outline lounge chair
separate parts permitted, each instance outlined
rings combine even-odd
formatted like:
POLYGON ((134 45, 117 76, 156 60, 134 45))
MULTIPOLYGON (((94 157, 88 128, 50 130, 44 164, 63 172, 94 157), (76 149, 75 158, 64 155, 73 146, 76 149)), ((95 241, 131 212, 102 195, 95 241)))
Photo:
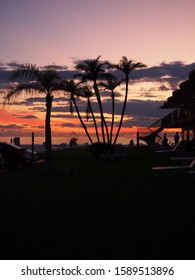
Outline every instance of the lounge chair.
POLYGON ((195 170, 189 170, 187 171, 189 175, 190 175, 192 180, 195 180, 195 170))
POLYGON ((190 163, 189 165, 178 165, 166 166, 162 166, 152 167, 152 171, 153 171, 157 178, 161 178, 161 176, 163 176, 167 175, 167 177, 172 180, 177 173, 182 173, 188 176, 189 176, 188 170, 189 171, 195 170, 195 159, 193 159, 190 163))
POLYGON ((195 159, 195 156, 177 156, 173 157, 170 157, 170 158, 173 162, 175 165, 189 165, 190 162, 194 159, 195 159))
POLYGON ((173 148, 159 149, 154 152, 159 153, 167 153, 165 154, 170 153, 171 153, 176 151, 180 145, 181 142, 178 142, 173 148))

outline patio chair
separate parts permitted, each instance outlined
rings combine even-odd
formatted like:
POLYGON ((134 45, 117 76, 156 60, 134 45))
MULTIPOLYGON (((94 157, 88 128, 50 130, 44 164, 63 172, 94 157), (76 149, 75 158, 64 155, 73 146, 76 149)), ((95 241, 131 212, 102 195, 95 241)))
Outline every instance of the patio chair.
POLYGON ((194 159, 195 159, 195 156, 176 156, 174 157, 170 157, 170 158, 175 165, 189 165, 190 162, 194 159))
POLYGON ((189 170, 187 171, 189 175, 190 175, 192 180, 195 180, 195 170, 189 170))
POLYGON ((173 179, 177 173, 182 173, 186 175, 187 176, 189 176, 189 171, 195 170, 195 159, 193 159, 190 163, 189 165, 178 165, 166 166, 162 166, 152 167, 152 171, 153 171, 157 178, 161 178, 162 176, 166 176, 170 179, 173 179))
POLYGON ((164 149, 159 149, 154 152, 159 153, 164 153, 162 154, 167 153, 165 154, 175 152, 179 147, 181 144, 181 142, 178 142, 173 148, 169 148, 171 147, 164 149))

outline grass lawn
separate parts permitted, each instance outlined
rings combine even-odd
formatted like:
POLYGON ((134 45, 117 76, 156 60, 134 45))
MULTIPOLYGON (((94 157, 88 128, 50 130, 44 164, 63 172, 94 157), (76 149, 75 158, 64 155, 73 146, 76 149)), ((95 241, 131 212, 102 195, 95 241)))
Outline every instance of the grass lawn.
POLYGON ((194 241, 195 237, 195 207, 194 196, 195 192, 194 183, 189 179, 183 176, 177 176, 174 181, 164 180, 158 181, 150 169, 153 166, 171 163, 168 157, 156 154, 154 150, 144 147, 135 148, 125 147, 125 160, 102 161, 94 157, 89 148, 82 148, 68 149, 54 152, 53 165, 53 174, 48 174, 45 162, 31 166, 27 166, 6 172, 0 174, 0 253, 1 259, 71 259, 75 260, 90 259, 195 259, 194 241))

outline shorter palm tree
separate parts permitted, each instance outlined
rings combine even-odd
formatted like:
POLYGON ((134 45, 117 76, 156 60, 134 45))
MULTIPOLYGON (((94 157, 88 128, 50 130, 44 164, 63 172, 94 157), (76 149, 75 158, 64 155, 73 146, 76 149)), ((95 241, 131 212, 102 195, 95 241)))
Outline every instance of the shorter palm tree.
POLYGON ((51 126, 50 122, 51 116, 51 111, 54 94, 55 93, 63 90, 62 81, 59 74, 55 69, 51 67, 47 67, 43 70, 40 70, 36 65, 30 64, 23 64, 16 69, 13 73, 10 81, 13 83, 9 89, 7 94, 5 97, 5 103, 18 96, 24 92, 28 94, 43 94, 46 99, 46 107, 45 130, 45 139, 46 151, 48 159, 50 159, 52 155, 52 149, 51 126))
POLYGON ((112 77, 106 81, 105 82, 101 82, 99 85, 105 88, 105 90, 109 90, 111 91, 112 105, 112 116, 110 132, 110 138, 109 136, 110 141, 109 143, 111 146, 112 142, 113 131, 114 125, 115 109, 115 96, 114 91, 117 86, 119 86, 121 82, 118 79, 113 76, 114 77, 112 77))
POLYGON ((80 121, 91 144, 93 144, 93 141, 91 137, 83 120, 79 111, 79 109, 76 102, 75 96, 83 96, 82 89, 83 88, 79 88, 80 83, 75 83, 74 80, 66 80, 64 84, 64 91, 70 93, 70 110, 73 115, 73 108, 72 103, 74 104, 78 117, 80 121))
POLYGON ((105 145, 105 134, 104 129, 105 127, 108 143, 109 141, 109 136, 107 124, 105 120, 102 104, 102 99, 101 101, 100 93, 98 87, 98 81, 106 80, 110 74, 105 70, 107 69, 109 64, 106 62, 101 62, 100 60, 100 56, 99 56, 95 59, 89 60, 85 60, 78 63, 75 68, 80 72, 73 76, 76 78, 81 78, 81 82, 85 83, 87 82, 91 82, 93 83, 93 87, 97 101, 99 107, 101 122, 101 126, 103 142, 105 145))
POLYGON ((141 68, 146 67, 146 65, 140 62, 133 62, 132 60, 128 60, 126 56, 123 56, 119 63, 120 64, 113 64, 112 67, 123 72, 125 75, 125 84, 126 84, 124 101, 122 111, 120 120, 118 128, 113 144, 116 144, 116 142, 118 138, 122 125, 125 112, 127 100, 128 95, 128 91, 129 77, 130 74, 133 70, 141 68))

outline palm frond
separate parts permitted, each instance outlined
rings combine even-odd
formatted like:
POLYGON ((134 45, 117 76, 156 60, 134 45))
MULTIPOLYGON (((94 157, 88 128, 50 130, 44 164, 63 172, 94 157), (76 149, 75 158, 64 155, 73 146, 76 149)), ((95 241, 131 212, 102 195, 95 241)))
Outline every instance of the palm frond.
POLYGON ((99 60, 101 56, 98 56, 96 59, 86 60, 79 62, 75 67, 75 69, 81 72, 74 75, 75 78, 81 78, 82 80, 82 82, 87 82, 85 81, 91 80, 93 81, 97 79, 103 78, 103 76, 101 75, 105 74, 105 69, 108 68, 108 62, 100 62, 99 60))
POLYGON ((140 62, 136 63, 135 63, 131 66, 131 70, 132 70, 139 68, 143 68, 148 67, 146 65, 140 62))
POLYGON ((39 70, 36 66, 36 64, 32 64, 28 63, 26 64, 22 64, 17 68, 14 70, 10 78, 10 81, 15 81, 19 79, 22 79, 31 80, 38 76, 39 72, 39 70))
POLYGON ((84 97, 88 99, 92 97, 94 94, 91 89, 87 86, 85 86, 81 89, 83 90, 84 97))
POLYGON ((64 82, 64 91, 74 94, 77 90, 79 83, 75 83, 74 80, 68 80, 64 82))
POLYGON ((32 94, 36 92, 44 92, 44 90, 36 83, 20 83, 10 87, 7 94, 4 99, 4 103, 8 102, 12 99, 16 98, 23 92, 30 93, 32 94))
POLYGON ((111 91, 115 89, 115 88, 121 84, 121 83, 122 82, 117 79, 110 79, 108 80, 104 81, 106 82, 101 82, 98 84, 108 90, 112 90, 111 91))
POLYGON ((76 73, 75 75, 74 73, 74 78, 77 78, 81 80, 81 83, 84 83, 90 80, 92 80, 92 77, 90 73, 89 74, 87 73, 88 74, 82 73, 76 73))
POLYGON ((133 62, 133 60, 128 60, 126 56, 123 56, 119 63, 120 64, 112 64, 112 67, 125 73, 126 75, 130 74, 130 72, 134 70, 134 69, 146 67, 146 65, 140 62, 133 62))

